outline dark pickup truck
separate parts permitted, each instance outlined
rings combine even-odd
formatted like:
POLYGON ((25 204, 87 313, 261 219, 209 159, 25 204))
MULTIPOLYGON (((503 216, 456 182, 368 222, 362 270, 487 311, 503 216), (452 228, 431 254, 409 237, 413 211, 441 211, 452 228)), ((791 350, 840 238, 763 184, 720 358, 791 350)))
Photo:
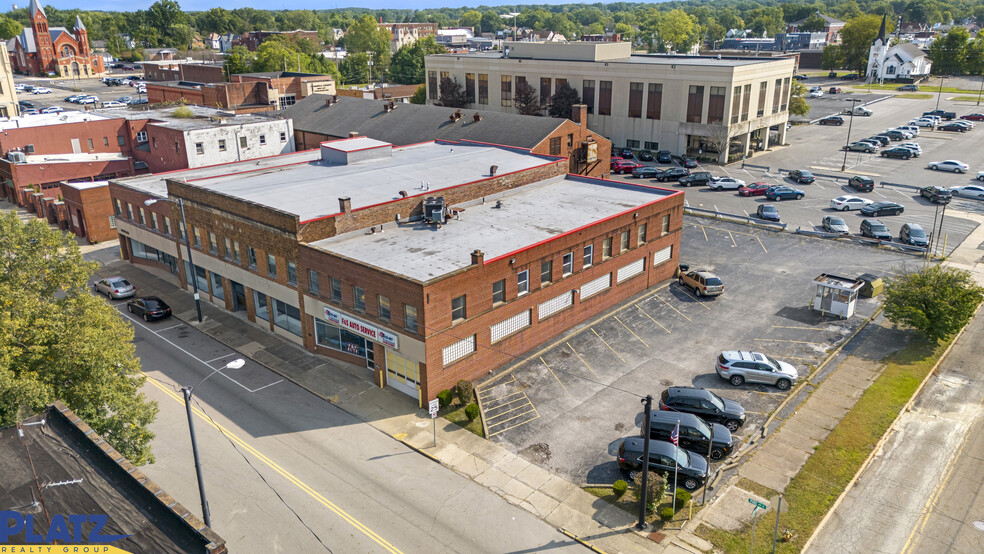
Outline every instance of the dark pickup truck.
POLYGON ((949 112, 942 110, 932 110, 934 111, 925 112, 921 115, 926 116, 938 116, 947 121, 957 118, 955 112, 949 112))

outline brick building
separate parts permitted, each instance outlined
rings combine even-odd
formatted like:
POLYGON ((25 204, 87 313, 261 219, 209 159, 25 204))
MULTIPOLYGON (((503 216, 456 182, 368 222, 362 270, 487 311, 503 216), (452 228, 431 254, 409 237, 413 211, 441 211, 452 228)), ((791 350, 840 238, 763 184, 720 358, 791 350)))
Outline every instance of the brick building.
POLYGON ((114 240, 118 237, 115 227, 115 220, 107 215, 113 213, 111 200, 107 181, 93 181, 89 182, 62 183, 60 191, 66 211, 65 227, 78 236, 86 238, 90 244, 114 240))
POLYGON ((31 0, 28 8, 31 26, 23 29, 22 33, 8 42, 12 66, 15 71, 31 75, 56 75, 64 77, 92 77, 106 72, 102 55, 91 52, 87 34, 87 30, 80 17, 76 17, 74 29, 70 32, 64 27, 49 28, 46 13, 37 0, 31 0))
POLYGON ((194 278, 203 297, 313 351, 366 366, 380 385, 391 386, 424 402, 463 379, 473 380, 565 330, 673 276, 677 261, 683 210, 683 193, 644 185, 567 175, 567 160, 521 149, 466 142, 432 142, 400 147, 365 137, 326 142, 317 149, 240 164, 111 181, 110 186, 124 258, 134 263, 164 266, 186 287, 194 278), (183 202, 196 265, 187 264, 177 200, 183 202))
POLYGON ((199 83, 221 83, 226 81, 224 67, 222 63, 210 63, 178 61, 144 62, 140 65, 144 72, 144 81, 183 81, 199 83))
POLYGON ((434 140, 460 141, 464 140, 524 148, 535 154, 569 157, 568 173, 601 177, 609 174, 611 142, 578 122, 586 120, 586 105, 574 109, 573 120, 545 117, 538 117, 482 110, 478 111, 414 104, 395 104, 385 101, 316 95, 305 99, 284 111, 283 116, 293 119, 298 149, 316 148, 322 141, 347 137, 354 133, 397 145, 405 145, 434 140))
POLYGON ((241 113, 253 113, 283 109, 312 94, 335 94, 335 82, 332 76, 326 75, 290 72, 271 72, 232 75, 229 83, 210 83, 183 81, 173 82, 148 82, 147 87, 147 97, 150 104, 182 101, 199 106, 218 107, 241 113))

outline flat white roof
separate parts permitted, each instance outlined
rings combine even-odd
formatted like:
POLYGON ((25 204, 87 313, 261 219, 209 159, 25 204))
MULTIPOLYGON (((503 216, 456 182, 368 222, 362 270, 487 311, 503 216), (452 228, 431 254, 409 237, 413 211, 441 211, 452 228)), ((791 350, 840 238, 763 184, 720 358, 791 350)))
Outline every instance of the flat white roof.
POLYGON ((638 184, 570 176, 559 176, 511 190, 496 196, 451 206, 464 209, 459 218, 450 220, 439 229, 422 221, 398 225, 394 223, 385 225, 382 232, 371 233, 361 230, 317 241, 310 246, 412 279, 425 282, 471 266, 471 254, 475 249, 483 251, 486 261, 511 254, 542 242, 681 192, 638 184))
POLYGON ((88 189, 104 187, 108 186, 108 181, 93 181, 89 182, 69 182, 63 183, 63 185, 78 190, 84 190, 88 189))
POLYGON ((356 137, 352 138, 333 141, 324 144, 325 147, 336 150, 346 152, 351 152, 380 147, 390 146, 389 143, 366 137, 356 137))
POLYGON ((69 163, 82 162, 105 161, 120 161, 127 160, 128 157, 120 153, 66 153, 64 154, 40 154, 26 155, 26 163, 30 164, 49 163, 69 163))
MULTIPOLYGON (((321 159, 320 150, 309 151, 164 174, 120 180, 122 184, 162 198, 167 196, 165 178, 179 181, 296 215, 302 222, 339 213, 339 197, 350 197, 352 210, 401 199, 401 190, 409 196, 436 196, 444 189, 488 178, 491 165, 499 166, 496 175, 503 175, 551 163, 555 158, 537 155, 519 149, 467 143, 454 144, 430 142, 402 147, 393 147, 392 157, 369 159, 342 165, 334 165, 321 159)), ((348 139, 326 143, 332 145, 355 142, 348 139)))
POLYGON ((63 112, 55 114, 37 114, 0 120, 0 131, 21 128, 44 126, 78 122, 103 120, 112 118, 85 112, 72 110, 67 110, 63 112))

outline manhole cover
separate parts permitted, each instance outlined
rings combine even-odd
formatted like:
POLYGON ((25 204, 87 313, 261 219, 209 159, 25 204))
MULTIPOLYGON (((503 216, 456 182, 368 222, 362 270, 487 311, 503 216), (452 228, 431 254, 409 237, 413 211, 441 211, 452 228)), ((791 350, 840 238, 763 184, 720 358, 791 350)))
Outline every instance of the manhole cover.
POLYGON ((551 458, 551 452, 548 444, 544 443, 536 443, 520 451, 519 455, 531 462, 539 464, 543 464, 551 458))

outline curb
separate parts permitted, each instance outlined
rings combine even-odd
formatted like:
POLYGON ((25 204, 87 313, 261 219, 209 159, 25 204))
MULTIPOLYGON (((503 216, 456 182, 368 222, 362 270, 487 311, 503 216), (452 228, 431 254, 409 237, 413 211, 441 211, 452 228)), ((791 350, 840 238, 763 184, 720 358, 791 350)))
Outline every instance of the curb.
POLYGON ((426 457, 441 466, 445 466, 445 464, 439 459, 433 455, 411 444, 405 440, 389 435, 412 450, 426 457))
POLYGON ((557 529, 558 531, 584 546, 594 552, 598 554, 608 554, 603 550, 599 549, 590 543, 580 538, 573 533, 561 527, 557 529))
MULTIPOLYGON (((819 533, 829 520, 834 512, 839 506, 881 449, 892 433, 903 415, 909 411, 912 405, 928 382, 936 373, 939 367, 946 358, 953 347, 963 334, 970 322, 970 320, 956 335, 906 403, 860 467, 854 476, 814 530, 810 537, 804 545, 800 552, 805 552, 812 544, 819 533)), ((978 305, 972 318, 976 317, 983 303, 978 305)))

